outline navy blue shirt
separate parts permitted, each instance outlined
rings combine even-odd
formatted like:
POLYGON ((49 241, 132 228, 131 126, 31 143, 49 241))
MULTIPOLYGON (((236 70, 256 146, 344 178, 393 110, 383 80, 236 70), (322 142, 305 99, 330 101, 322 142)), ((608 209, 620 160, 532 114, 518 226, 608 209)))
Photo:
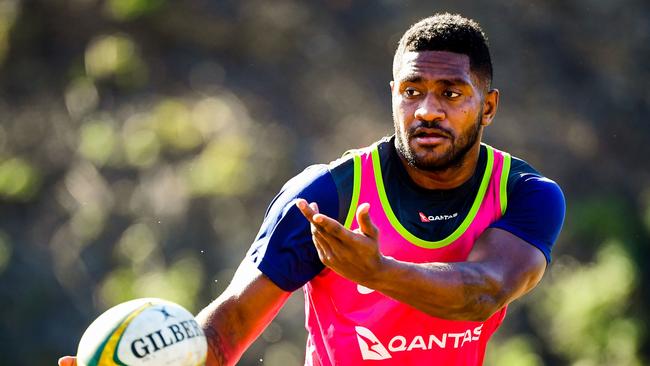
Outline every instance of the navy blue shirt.
MULTIPOLYGON (((314 277, 324 269, 312 242, 309 224, 295 205, 297 199, 302 198, 318 204, 320 212, 344 223, 352 196, 353 166, 351 157, 344 157, 328 165, 312 165, 287 182, 270 204, 259 232, 247 255, 250 260, 279 287, 287 291, 296 290, 314 277)), ((464 219, 469 211, 479 187, 486 163, 486 148, 482 145, 476 170, 473 176, 460 186, 449 190, 430 190, 420 187, 412 181, 397 154, 393 138, 382 140, 379 146, 379 153, 386 192, 394 212, 402 225, 409 231, 418 237, 428 241, 437 241, 450 235, 464 219), (435 224, 421 220, 420 213, 436 217, 435 224)), ((558 236, 564 219, 565 203, 562 191, 556 183, 544 177, 523 160, 513 157, 507 187, 508 203, 505 214, 490 226, 508 231, 539 249, 550 263, 552 247, 558 236)))

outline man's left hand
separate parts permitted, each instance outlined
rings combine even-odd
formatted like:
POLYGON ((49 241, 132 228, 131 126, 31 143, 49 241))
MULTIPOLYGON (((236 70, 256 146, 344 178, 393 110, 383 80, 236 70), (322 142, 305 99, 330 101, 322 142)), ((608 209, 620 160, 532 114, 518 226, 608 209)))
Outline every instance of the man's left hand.
POLYGON ((379 250, 379 231, 370 219, 369 212, 370 205, 366 203, 360 204, 356 212, 356 216, 359 228, 353 231, 347 229, 337 221, 318 212, 318 207, 316 203, 308 204, 306 200, 301 199, 297 201, 297 206, 310 223, 313 241, 321 261, 324 265, 330 268, 340 275, 352 281, 366 286, 376 277, 382 266, 384 257, 379 250))

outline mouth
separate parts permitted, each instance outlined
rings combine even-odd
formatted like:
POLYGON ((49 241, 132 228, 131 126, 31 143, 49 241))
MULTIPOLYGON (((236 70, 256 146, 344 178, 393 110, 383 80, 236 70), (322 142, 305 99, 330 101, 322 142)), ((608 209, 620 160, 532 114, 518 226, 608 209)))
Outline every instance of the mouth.
POLYGON ((450 139, 450 136, 446 132, 439 129, 425 128, 418 128, 412 136, 413 139, 420 145, 436 145, 442 143, 446 140, 450 139))

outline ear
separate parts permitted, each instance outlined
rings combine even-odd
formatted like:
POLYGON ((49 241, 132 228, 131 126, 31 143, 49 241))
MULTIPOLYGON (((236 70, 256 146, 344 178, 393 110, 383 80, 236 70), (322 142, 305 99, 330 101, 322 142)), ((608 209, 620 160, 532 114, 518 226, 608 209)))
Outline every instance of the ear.
POLYGON ((395 84, 395 82, 391 80, 389 83, 391 92, 391 94, 394 90, 395 84))
POLYGON ((490 89, 486 94, 483 104, 483 112, 481 120, 481 126, 487 126, 491 124, 497 110, 499 101, 499 93, 498 89, 490 89))

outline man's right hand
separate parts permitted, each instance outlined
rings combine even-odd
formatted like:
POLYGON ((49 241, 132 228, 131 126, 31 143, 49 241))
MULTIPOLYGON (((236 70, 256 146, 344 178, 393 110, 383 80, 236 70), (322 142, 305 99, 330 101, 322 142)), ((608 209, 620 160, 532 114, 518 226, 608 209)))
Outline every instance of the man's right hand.
POLYGON ((58 365, 61 366, 76 366, 76 358, 71 356, 63 356, 65 357, 61 357, 58 361, 58 365))

